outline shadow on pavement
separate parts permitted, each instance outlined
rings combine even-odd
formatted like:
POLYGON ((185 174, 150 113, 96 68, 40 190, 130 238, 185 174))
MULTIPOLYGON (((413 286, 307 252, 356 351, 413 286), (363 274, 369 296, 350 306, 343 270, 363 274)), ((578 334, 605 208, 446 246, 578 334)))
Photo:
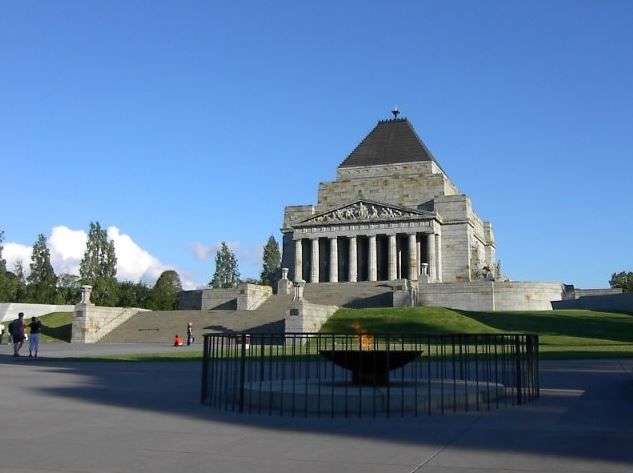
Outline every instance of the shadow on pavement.
POLYGON ((459 415, 381 418, 312 418, 238 414, 217 411, 199 404, 201 371, 201 362, 104 362, 50 361, 45 358, 33 359, 25 358, 17 359, 7 355, 0 357, 0 365, 24 366, 51 377, 57 374, 69 375, 78 382, 67 385, 43 385, 36 388, 42 396, 68 398, 80 401, 225 423, 301 433, 307 432, 439 446, 445 445, 484 452, 499 452, 544 455, 592 460, 633 463, 631 444, 633 429, 633 382, 631 361, 576 361, 542 362, 541 381, 543 392, 541 399, 527 405, 494 411, 459 415))

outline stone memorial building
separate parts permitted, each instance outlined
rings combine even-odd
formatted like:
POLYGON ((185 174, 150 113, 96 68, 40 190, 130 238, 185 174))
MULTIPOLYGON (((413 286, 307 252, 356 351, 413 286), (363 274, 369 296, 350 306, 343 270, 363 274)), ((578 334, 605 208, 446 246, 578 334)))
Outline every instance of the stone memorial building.
POLYGON ((390 281, 404 278, 415 281, 456 283, 470 281, 478 271, 494 268, 496 263, 494 235, 490 222, 484 221, 476 214, 468 197, 461 193, 417 134, 412 125, 406 118, 398 118, 395 110, 393 119, 380 121, 338 167, 335 181, 320 183, 317 204, 287 206, 285 210, 283 226, 283 266, 290 269, 290 280, 304 280, 310 283, 331 282, 390 281))

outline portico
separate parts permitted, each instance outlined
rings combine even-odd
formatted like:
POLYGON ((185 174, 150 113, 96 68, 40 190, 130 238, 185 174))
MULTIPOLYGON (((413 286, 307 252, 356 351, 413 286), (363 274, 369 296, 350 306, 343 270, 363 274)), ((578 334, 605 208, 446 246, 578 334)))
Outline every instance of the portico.
POLYGON ((437 281, 438 267, 441 263, 441 256, 438 251, 435 232, 439 232, 440 223, 436 213, 401 208, 364 200, 307 219, 294 225, 292 237, 295 247, 294 277, 314 283, 323 282, 347 282, 393 280, 404 278, 417 280, 423 269, 427 268, 429 281, 437 281))

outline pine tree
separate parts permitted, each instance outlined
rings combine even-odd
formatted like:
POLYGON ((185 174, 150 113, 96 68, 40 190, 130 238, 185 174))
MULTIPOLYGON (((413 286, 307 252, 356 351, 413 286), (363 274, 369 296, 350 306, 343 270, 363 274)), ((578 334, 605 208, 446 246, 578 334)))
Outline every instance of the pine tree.
POLYGON ((13 273, 16 277, 17 285, 14 301, 17 302, 22 302, 26 301, 27 294, 27 290, 26 279, 24 272, 23 263, 21 259, 17 259, 14 264, 14 269, 13 273))
POLYGON ((173 270, 168 270, 163 272, 157 280, 154 286, 150 292, 148 303, 149 308, 156 310, 173 310, 177 309, 179 295, 182 290, 181 280, 177 272, 173 270))
POLYGON ((91 301, 98 305, 107 306, 111 306, 115 304, 117 300, 117 291, 118 287, 116 279, 116 267, 117 261, 114 244, 113 240, 108 240, 106 230, 102 229, 98 221, 96 222, 91 222, 88 235, 86 250, 80 265, 80 271, 81 283, 93 286, 91 297, 91 301))
POLYGON ((209 286, 216 288, 228 288, 235 287, 239 282, 239 275, 237 260, 234 254, 223 240, 216 255, 215 262, 215 272, 209 286))
POLYGON ((27 289, 28 299, 31 302, 45 304, 54 304, 56 301, 56 290, 57 278, 50 261, 50 252, 47 246, 47 242, 46 238, 43 234, 39 234, 37 240, 33 246, 31 258, 30 273, 27 279, 28 285, 27 289))
POLYGON ((7 273, 6 262, 3 258, 2 252, 3 252, 4 231, 0 229, 0 302, 13 302, 14 294, 14 285, 11 280, 7 273))
POLYGON ((273 285, 278 276, 277 274, 281 263, 281 255, 278 243, 272 234, 268 240, 268 241, 263 250, 263 269, 260 278, 263 285, 273 285))

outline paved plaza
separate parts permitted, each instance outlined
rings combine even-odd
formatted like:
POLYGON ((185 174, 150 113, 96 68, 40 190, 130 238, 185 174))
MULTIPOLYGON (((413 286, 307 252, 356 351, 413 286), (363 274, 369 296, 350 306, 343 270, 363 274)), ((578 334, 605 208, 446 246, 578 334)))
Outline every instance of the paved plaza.
POLYGON ((69 360, 47 360, 46 356, 64 357, 94 354, 169 351, 173 347, 152 345, 75 345, 43 345, 41 359, 12 358, 6 345, 0 348, 0 473, 53 472, 276 472, 360 472, 364 473, 455 472, 633 472, 633 360, 541 362, 542 398, 528 405, 484 413, 413 418, 372 419, 313 419, 222 414, 199 405, 201 363, 183 362, 81 362, 69 360))

